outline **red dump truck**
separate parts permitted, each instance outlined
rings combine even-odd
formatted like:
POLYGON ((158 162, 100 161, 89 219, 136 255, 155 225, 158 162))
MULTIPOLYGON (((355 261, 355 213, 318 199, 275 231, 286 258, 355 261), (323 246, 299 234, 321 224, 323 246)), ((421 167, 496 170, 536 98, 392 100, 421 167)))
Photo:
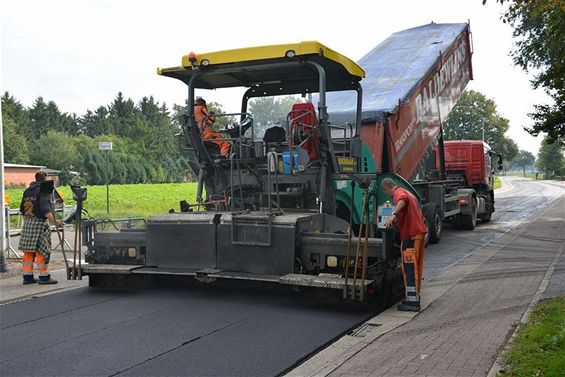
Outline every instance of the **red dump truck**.
MULTIPOLYGON (((475 190, 477 205, 477 217, 484 222, 489 222, 494 211, 494 179, 495 165, 493 159, 495 154, 487 144, 479 140, 458 140, 456 141, 445 141, 444 145, 445 167, 447 178, 454 180, 463 180, 462 184, 466 187, 471 187, 475 190)), ((436 169, 440 170, 440 160, 436 150, 436 169)), ((497 167, 502 165, 501 155, 497 155, 497 167)))
MULTIPOLYGON (((434 243, 440 240, 443 220, 451 221, 458 227, 465 229, 474 229, 477 219, 490 220, 494 207, 492 153, 489 147, 481 141, 457 141, 443 142, 442 124, 457 101, 472 76, 470 28, 468 24, 438 24, 432 23, 393 34, 358 61, 366 72, 366 78, 362 81, 363 99, 361 138, 368 148, 374 164, 375 173, 394 173, 408 181, 419 194, 429 230, 429 241, 434 243)), ((351 121, 353 99, 341 93, 329 97, 328 103, 333 110, 333 120, 351 121)))

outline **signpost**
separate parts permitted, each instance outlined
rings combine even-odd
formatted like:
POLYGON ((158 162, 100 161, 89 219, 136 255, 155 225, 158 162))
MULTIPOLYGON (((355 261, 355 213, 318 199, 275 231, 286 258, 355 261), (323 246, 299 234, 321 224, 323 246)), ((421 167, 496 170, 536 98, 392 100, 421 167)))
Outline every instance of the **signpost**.
POLYGON ((113 148, 112 142, 99 142, 99 150, 100 150, 105 152, 106 166, 106 182, 107 210, 107 214, 109 214, 109 166, 108 155, 108 151, 111 151, 113 148))

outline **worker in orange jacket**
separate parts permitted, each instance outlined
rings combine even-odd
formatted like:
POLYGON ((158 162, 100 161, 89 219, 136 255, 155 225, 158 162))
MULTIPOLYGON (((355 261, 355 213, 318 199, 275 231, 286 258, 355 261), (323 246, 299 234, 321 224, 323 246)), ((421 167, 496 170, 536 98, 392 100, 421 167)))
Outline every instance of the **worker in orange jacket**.
POLYGON ((405 300, 397 306, 398 310, 405 311, 420 311, 421 307, 420 302, 420 297, 421 281, 423 274, 423 264, 425 248, 425 237, 427 230, 422 213, 420 209, 418 201, 414 195, 403 188, 397 186, 393 180, 389 178, 384 178, 381 185, 386 194, 393 198, 395 206, 396 206, 392 214, 385 223, 385 227, 391 227, 395 222, 399 231, 401 240, 402 270, 405 288, 405 300))
POLYGON ((202 140, 209 140, 217 144, 220 150, 220 154, 228 159, 231 147, 230 143, 224 139, 222 135, 213 128, 215 120, 213 113, 210 113, 205 100, 201 98, 197 98, 194 103, 194 115, 200 131, 202 140))

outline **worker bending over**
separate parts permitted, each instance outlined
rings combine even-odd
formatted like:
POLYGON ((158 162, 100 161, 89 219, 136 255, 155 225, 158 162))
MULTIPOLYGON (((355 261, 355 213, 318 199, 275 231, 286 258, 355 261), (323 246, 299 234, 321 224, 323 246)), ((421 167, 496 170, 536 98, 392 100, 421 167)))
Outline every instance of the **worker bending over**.
POLYGON ((401 237, 402 270, 405 288, 405 299, 397 308, 402 311, 420 311, 420 293, 425 247, 425 237, 427 230, 417 199, 413 194, 403 188, 397 186, 391 178, 384 178, 381 185, 386 194, 392 197, 396 207, 392 214, 386 222, 385 227, 390 227, 395 222, 401 237))
POLYGON ((213 129, 213 125, 215 121, 215 116, 209 112, 205 99, 197 98, 194 103, 194 115, 199 128, 202 140, 208 140, 213 142, 219 147, 220 153, 223 157, 228 158, 231 147, 230 143, 224 139, 220 133, 213 129))

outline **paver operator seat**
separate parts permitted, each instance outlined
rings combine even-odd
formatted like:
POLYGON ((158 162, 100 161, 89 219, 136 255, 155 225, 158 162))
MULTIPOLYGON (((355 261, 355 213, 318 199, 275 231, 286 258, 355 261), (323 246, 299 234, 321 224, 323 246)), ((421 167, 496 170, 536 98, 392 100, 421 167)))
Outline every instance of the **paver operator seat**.
POLYGON ((298 103, 294 104, 289 115, 290 119, 290 126, 289 124, 291 142, 307 150, 310 160, 315 160, 318 158, 319 150, 318 127, 319 123, 316 114, 316 110, 311 102, 307 102, 305 103, 298 103))

